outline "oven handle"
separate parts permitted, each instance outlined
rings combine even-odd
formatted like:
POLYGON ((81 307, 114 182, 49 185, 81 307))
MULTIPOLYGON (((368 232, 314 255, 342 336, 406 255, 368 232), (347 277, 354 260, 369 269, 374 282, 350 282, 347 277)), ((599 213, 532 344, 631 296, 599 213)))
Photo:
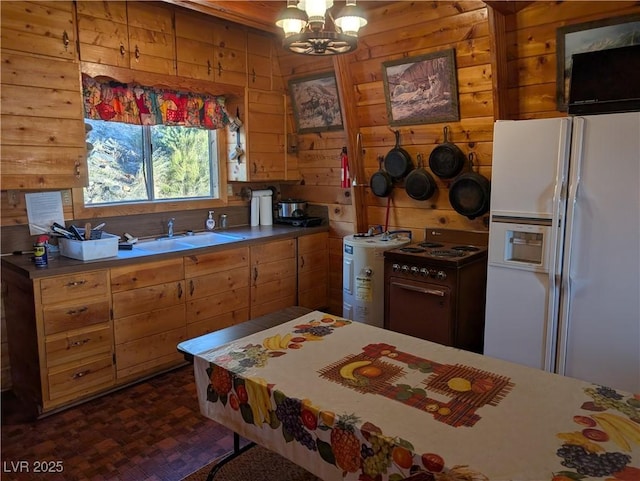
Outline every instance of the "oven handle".
POLYGON ((417 292, 424 294, 433 295, 443 297, 447 294, 441 290, 431 289, 404 284, 392 282, 392 286, 398 287, 400 288, 417 292))

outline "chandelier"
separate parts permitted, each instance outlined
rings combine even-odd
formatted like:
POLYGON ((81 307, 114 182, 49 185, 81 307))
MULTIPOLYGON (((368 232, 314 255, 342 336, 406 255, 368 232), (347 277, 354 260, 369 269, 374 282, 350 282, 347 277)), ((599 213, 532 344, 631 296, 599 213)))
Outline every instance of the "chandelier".
POLYGON ((279 15, 275 25, 283 29, 285 37, 282 45, 295 53, 309 55, 330 55, 348 53, 356 48, 358 32, 367 22, 361 9, 356 6, 356 0, 346 0, 346 5, 335 18, 331 14, 330 10, 333 5, 333 0, 287 0, 287 6, 279 15), (325 20, 328 15, 334 26, 334 30, 325 30, 325 20))

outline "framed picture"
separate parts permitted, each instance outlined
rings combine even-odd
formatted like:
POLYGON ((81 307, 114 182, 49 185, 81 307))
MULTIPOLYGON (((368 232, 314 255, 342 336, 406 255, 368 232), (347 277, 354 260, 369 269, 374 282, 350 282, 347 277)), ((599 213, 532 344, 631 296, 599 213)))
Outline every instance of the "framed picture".
POLYGON ((420 56, 390 61, 383 63, 383 78, 389 124, 393 126, 412 124, 436 123, 459 120, 459 112, 455 58, 455 49, 450 49, 420 56))
POLYGON ((557 29, 557 40, 556 47, 557 69, 556 91, 557 107, 559 111, 566 111, 569 97, 569 84, 571 76, 573 54, 640 44, 640 15, 631 15, 588 22, 561 27, 557 29))
POLYGON ((299 79, 290 79, 289 88, 298 133, 318 132, 343 129, 343 124, 335 74, 330 72, 299 79))

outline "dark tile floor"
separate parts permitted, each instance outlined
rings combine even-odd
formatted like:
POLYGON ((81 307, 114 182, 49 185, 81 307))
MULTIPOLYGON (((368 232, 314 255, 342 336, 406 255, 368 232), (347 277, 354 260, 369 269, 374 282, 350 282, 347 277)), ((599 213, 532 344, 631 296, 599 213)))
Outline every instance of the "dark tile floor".
POLYGON ((178 481, 232 449, 234 437, 229 430, 202 416, 199 411, 192 366, 186 366, 144 382, 35 421, 25 421, 18 402, 5 392, 3 396, 1 446, 2 467, 0 477, 3 481, 16 480, 74 481, 78 480, 167 481, 178 481), (39 467, 63 468, 61 473, 33 473, 42 461, 59 461, 59 463, 42 463, 39 467))

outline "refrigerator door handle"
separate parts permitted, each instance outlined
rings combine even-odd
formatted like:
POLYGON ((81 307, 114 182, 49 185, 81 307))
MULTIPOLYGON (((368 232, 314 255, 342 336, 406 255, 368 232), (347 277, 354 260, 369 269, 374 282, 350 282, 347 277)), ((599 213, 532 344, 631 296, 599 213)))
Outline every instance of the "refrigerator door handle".
POLYGON ((578 211, 577 202, 580 184, 582 168, 582 159, 584 124, 584 118, 575 117, 571 155, 570 161, 572 166, 571 178, 569 182, 569 189, 567 201, 567 208, 565 224, 566 230, 563 249, 562 276, 561 296, 562 300, 558 324, 558 344, 556 358, 556 372, 564 375, 566 370, 570 312, 571 307, 573 276, 571 259, 575 255, 572 248, 575 244, 573 228, 578 211))
POLYGON ((555 180, 552 203, 552 216, 549 242, 546 247, 548 255, 548 273, 549 297, 545 337, 544 364, 544 370, 554 372, 556 368, 556 354, 555 349, 558 333, 558 320, 560 308, 561 276, 560 277, 561 267, 563 234, 564 230, 564 211, 566 207, 566 182, 568 171, 570 148, 571 125, 572 119, 566 118, 560 124, 560 131, 557 155, 555 180))

